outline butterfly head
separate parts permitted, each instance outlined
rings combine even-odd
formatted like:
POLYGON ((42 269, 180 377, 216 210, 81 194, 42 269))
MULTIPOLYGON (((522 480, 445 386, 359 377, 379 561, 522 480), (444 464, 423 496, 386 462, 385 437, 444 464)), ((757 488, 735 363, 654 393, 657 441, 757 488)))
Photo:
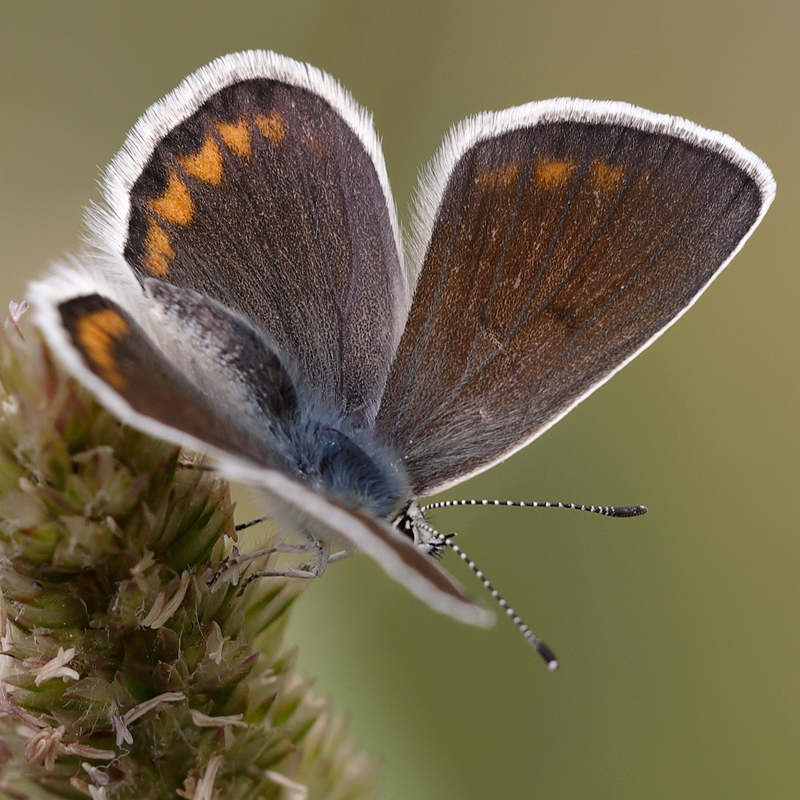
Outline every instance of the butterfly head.
POLYGON ((422 508, 416 499, 411 499, 404 505, 402 509, 392 521, 393 526, 399 531, 413 540, 414 544, 429 556, 437 559, 441 557, 446 546, 447 538, 441 534, 427 522, 422 508))

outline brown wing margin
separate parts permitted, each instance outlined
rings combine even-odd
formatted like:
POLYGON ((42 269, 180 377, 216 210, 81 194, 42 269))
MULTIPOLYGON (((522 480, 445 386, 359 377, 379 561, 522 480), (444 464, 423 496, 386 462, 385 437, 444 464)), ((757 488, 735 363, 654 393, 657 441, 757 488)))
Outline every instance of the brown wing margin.
POLYGON ((763 188, 733 157, 697 140, 609 123, 565 120, 508 131, 471 145, 455 163, 440 201, 407 327, 389 377, 378 421, 379 432, 401 452, 416 492, 429 493, 488 467, 532 439, 633 356, 694 301, 758 220, 764 203, 763 188))

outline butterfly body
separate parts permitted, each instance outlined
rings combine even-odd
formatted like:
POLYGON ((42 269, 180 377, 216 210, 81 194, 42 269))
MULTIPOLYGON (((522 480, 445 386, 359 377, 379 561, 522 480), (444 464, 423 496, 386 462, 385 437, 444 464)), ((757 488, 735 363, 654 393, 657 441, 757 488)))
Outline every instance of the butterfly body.
POLYGON ((280 520, 321 543, 365 552, 429 605, 462 621, 486 625, 487 616, 435 562, 443 542, 429 527, 415 498, 440 491, 500 462, 533 440, 631 360, 686 311, 750 236, 772 201, 775 184, 765 164, 729 136, 625 104, 561 99, 475 116, 454 128, 420 182, 410 245, 405 253, 380 146, 368 116, 332 78, 311 67, 271 53, 251 52, 223 57, 199 71, 142 116, 105 177, 105 206, 90 213, 92 249, 30 289, 38 323, 60 360, 125 422, 181 445, 210 453, 223 474, 259 489, 280 520))

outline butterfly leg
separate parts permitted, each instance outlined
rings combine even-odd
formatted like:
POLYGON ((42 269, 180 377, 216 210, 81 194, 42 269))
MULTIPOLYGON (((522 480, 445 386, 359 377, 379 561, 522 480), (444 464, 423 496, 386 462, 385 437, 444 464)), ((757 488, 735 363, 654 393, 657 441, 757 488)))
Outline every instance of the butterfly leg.
POLYGON ((269 515, 265 515, 248 521, 243 523, 236 524, 235 527, 236 532, 240 532, 263 522, 270 520, 272 517, 269 515))
MULTIPOLYGON (((234 547, 231 555, 210 579, 209 583, 213 585, 225 575, 230 572, 229 580, 234 583, 238 582, 242 565, 260 558, 264 558, 277 553, 305 553, 319 549, 319 544, 315 541, 310 540, 300 544, 289 544, 283 543, 247 553, 239 553, 238 549, 234 547)), ((317 573, 302 569, 300 570, 281 570, 269 571, 269 575, 292 577, 317 577, 317 573), (297 572, 302 574, 289 575, 289 572, 297 572)), ((248 583, 251 578, 267 575, 266 571, 261 571, 248 578, 248 583)))
POLYGON ((308 535, 313 547, 317 552, 317 557, 316 564, 307 568, 314 573, 314 577, 320 577, 328 564, 341 561, 353 554, 345 548, 334 553, 330 553, 330 545, 315 538, 309 534, 308 535))
POLYGON ((295 545, 281 545, 263 550, 256 555, 270 554, 270 552, 282 552, 297 553, 315 551, 317 556, 311 561, 296 568, 260 570, 248 576, 242 584, 240 592, 244 591, 251 582, 259 578, 268 577, 276 577, 310 579, 321 576, 330 558, 328 544, 306 534, 308 538, 307 543, 295 545))

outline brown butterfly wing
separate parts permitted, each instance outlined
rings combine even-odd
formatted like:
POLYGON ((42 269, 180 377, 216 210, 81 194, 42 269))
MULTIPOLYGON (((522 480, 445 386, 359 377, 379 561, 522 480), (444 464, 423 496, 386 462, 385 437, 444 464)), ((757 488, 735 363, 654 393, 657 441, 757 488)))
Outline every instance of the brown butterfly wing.
MULTIPOLYGON (((390 362, 400 337, 408 306, 408 290, 398 254, 393 216, 382 180, 383 160, 367 117, 332 80, 285 59, 270 55, 271 61, 257 66, 265 76, 226 81, 218 72, 225 67, 225 58, 191 79, 190 96, 207 96, 197 109, 180 119, 171 118, 180 99, 163 101, 140 122, 143 137, 164 128, 163 135, 139 159, 144 163, 122 176, 131 207, 124 234, 124 256, 140 281, 154 277, 201 293, 242 314, 269 333, 281 353, 295 364, 304 382, 323 402, 365 421, 374 420, 390 362), (169 117, 159 127, 159 114, 169 117)), ((128 149, 138 153, 136 130, 128 149)))
POLYGON ((432 218, 431 232, 407 326, 390 373, 377 424, 380 434, 401 452, 416 492, 429 494, 483 470, 527 444, 629 360, 684 311, 724 265, 759 220, 771 197, 771 176, 763 164, 726 138, 691 126, 671 132, 606 113, 594 114, 570 106, 556 118, 480 136, 454 158, 432 218))

